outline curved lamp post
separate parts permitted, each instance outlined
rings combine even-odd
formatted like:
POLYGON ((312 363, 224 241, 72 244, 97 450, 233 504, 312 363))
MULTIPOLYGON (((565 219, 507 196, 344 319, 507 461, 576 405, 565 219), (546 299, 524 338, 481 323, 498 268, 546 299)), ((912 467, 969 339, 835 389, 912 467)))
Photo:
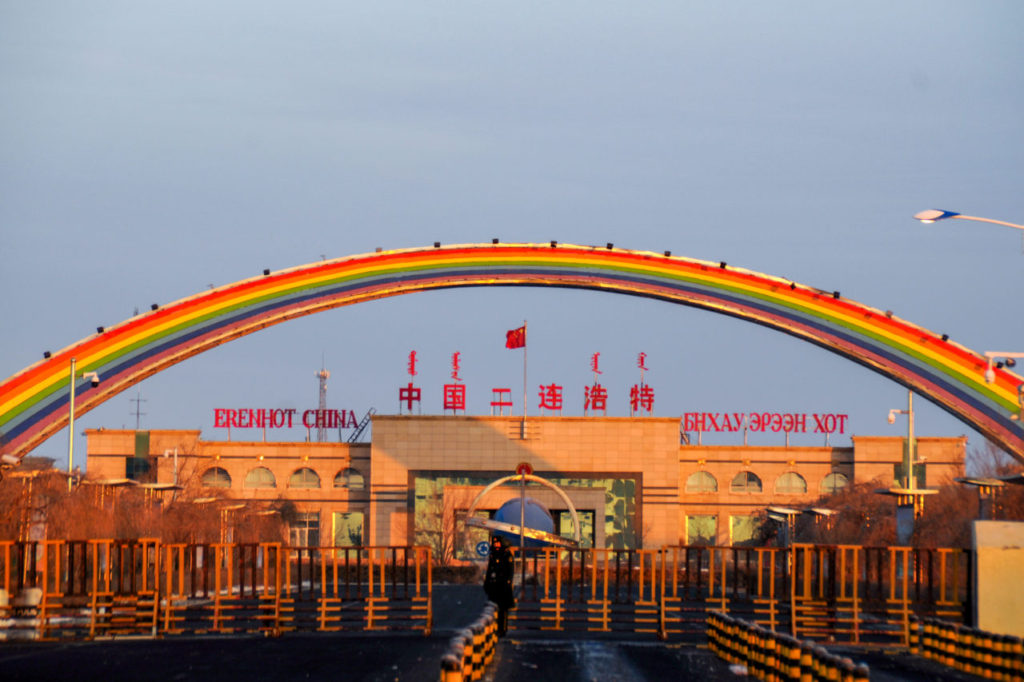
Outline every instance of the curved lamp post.
POLYGON ((70 369, 69 388, 70 392, 69 401, 69 412, 68 431, 69 435, 68 450, 68 485, 69 493, 72 489, 74 476, 73 471, 74 430, 75 408, 76 382, 77 377, 89 379, 92 387, 94 388, 98 386, 100 381, 99 374, 93 371, 87 372, 76 372, 76 360, 73 356, 70 360, 70 369))
POLYGON ((914 218, 926 224, 930 224, 941 220, 954 218, 994 224, 1015 228, 1022 231, 1022 240, 1024 240, 1024 225, 998 220, 980 217, 964 215, 956 212, 934 209, 929 209, 915 214, 914 218))

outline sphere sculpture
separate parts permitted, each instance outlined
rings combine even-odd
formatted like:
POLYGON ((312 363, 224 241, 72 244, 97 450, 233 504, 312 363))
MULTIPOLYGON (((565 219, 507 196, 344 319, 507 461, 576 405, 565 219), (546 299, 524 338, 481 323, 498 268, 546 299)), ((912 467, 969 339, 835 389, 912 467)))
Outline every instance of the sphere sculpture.
POLYGON ((524 543, 526 547, 542 547, 551 545, 550 540, 546 539, 555 533, 554 521, 552 515, 544 505, 532 498, 526 497, 522 506, 519 498, 507 500, 496 512, 493 519, 500 524, 514 527, 514 530, 499 530, 495 528, 493 534, 502 536, 510 546, 519 546, 519 527, 522 513, 524 532, 524 543))

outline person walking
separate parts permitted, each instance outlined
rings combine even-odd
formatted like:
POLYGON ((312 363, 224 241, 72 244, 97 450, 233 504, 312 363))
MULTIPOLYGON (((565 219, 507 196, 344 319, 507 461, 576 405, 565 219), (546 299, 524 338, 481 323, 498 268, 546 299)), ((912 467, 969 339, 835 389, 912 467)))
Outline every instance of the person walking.
POLYGON ((488 562, 483 588, 489 600, 497 606, 497 631, 499 636, 504 636, 507 632, 508 611, 516 606, 512 584, 514 568, 511 552, 501 537, 496 535, 491 538, 488 562))

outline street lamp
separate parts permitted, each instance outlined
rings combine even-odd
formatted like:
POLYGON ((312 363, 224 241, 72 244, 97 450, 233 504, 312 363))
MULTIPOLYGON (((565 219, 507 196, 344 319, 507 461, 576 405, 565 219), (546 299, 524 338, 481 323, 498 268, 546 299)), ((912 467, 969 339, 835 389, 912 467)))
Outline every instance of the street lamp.
POLYGON ((68 451, 68 473, 69 477, 68 482, 69 492, 71 491, 73 482, 73 460, 74 438, 75 401, 76 389, 76 378, 79 376, 90 379, 91 386, 94 388, 98 386, 100 382, 99 374, 96 372, 85 372, 80 374, 76 374, 76 358, 70 358, 70 375, 69 388, 70 392, 69 405, 69 419, 68 428, 69 432, 68 451))
POLYGON ((897 414, 907 415, 908 419, 908 438, 906 452, 904 456, 904 471, 906 475, 906 489, 912 493, 915 487, 915 482, 913 472, 913 466, 915 462, 914 452, 915 448, 914 435, 914 417, 912 397, 914 392, 908 390, 908 401, 906 410, 892 409, 889 411, 888 420, 888 424, 895 424, 895 419, 897 414))
POLYGON ((926 224, 931 224, 941 220, 954 218, 988 223, 1011 227, 1022 230, 1022 239, 1024 239, 1024 225, 998 220, 980 217, 964 215, 956 212, 934 209, 929 209, 915 214, 914 218, 926 224))
POLYGON ((914 417, 912 397, 914 392, 908 391, 907 410, 891 409, 888 416, 888 422, 893 425, 897 414, 905 414, 908 418, 908 432, 907 445, 903 460, 905 475, 905 486, 879 490, 875 492, 896 497, 897 544, 902 545, 909 545, 914 529, 915 520, 922 513, 924 497, 939 492, 935 489, 917 488, 914 473, 914 465, 923 461, 915 457, 916 445, 914 439, 914 417))

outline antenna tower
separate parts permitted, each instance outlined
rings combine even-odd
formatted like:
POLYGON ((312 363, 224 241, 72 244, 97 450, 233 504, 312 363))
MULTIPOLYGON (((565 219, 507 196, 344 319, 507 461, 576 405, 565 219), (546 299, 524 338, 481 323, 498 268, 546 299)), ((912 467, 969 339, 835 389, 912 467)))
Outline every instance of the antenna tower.
POLYGON ((141 422, 141 416, 145 416, 147 413, 141 412, 141 403, 148 401, 145 399, 141 398, 141 391, 139 391, 136 398, 130 399, 130 401, 135 403, 135 408, 134 415, 136 419, 136 431, 140 430, 141 422))
MULTIPOLYGON (((323 368, 315 374, 319 380, 319 403, 318 405, 321 415, 324 415, 327 408, 327 380, 330 376, 330 372, 323 368)), ((317 428, 317 442, 327 442, 327 430, 324 424, 324 420, 320 419, 320 424, 317 428)))

